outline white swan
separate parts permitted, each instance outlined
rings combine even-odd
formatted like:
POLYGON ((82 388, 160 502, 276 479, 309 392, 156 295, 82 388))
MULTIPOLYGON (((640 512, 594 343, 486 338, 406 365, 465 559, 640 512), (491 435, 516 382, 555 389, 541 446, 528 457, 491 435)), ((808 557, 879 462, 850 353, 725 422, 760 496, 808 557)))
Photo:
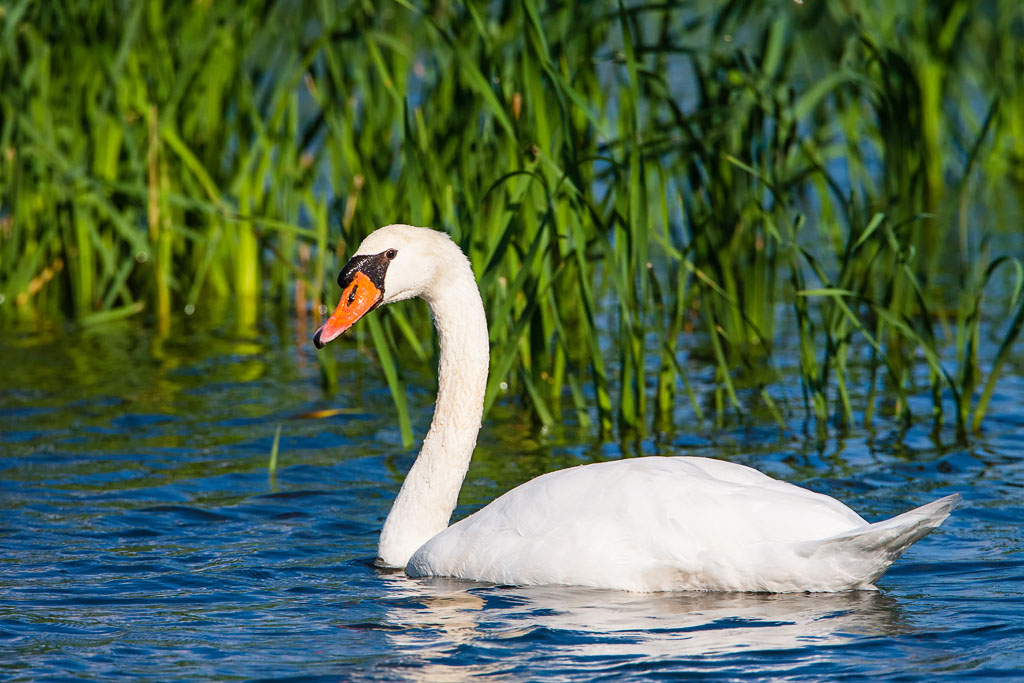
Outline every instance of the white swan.
POLYGON ((734 463, 699 457, 648 457, 590 464, 545 474, 506 493, 476 513, 448 527, 476 442, 481 421, 489 360, 488 330, 481 299, 468 259, 444 232, 393 224, 370 234, 338 276, 343 293, 337 309, 313 337, 319 349, 376 306, 419 296, 429 304, 440 339, 439 388, 432 424, 385 522, 379 541, 379 561, 415 576, 446 576, 505 584, 565 584, 639 591, 714 590, 783 592, 869 589, 908 546, 939 525, 959 501, 959 495, 948 496, 887 520, 870 524, 843 503, 734 463))

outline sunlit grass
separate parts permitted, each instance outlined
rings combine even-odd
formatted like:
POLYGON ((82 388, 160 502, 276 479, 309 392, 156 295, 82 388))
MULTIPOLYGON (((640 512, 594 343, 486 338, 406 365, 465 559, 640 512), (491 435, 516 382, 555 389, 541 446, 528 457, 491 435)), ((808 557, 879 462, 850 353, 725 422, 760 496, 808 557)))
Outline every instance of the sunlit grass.
MULTIPOLYGON (((961 439, 979 426, 1024 319, 1020 264, 1014 254, 990 253, 991 236, 1018 232, 1024 165, 1024 8, 1012 0, 903 5, 824 3, 566 3, 551 7, 529 0, 478 5, 397 3, 22 2, 0 6, 0 321, 100 325, 133 315, 164 334, 197 309, 227 305, 237 333, 251 336, 267 310, 293 310, 310 329, 335 296, 334 274, 364 234, 381 224, 405 222, 447 230, 472 258, 489 313, 493 356, 487 406, 510 390, 543 425, 573 418, 604 431, 670 429, 674 404, 686 400, 700 420, 740 410, 751 399, 783 426, 800 402, 779 403, 777 346, 796 340, 803 410, 820 429, 872 423, 879 409, 909 422, 913 396, 931 395, 931 421, 953 423, 961 439), (713 365, 715 390, 703 397, 687 374, 690 358, 713 365), (981 352, 983 331, 1004 316, 994 353, 981 352), (789 309, 794 325, 779 324, 780 307, 789 309)), ((357 343, 372 346, 395 400, 405 441, 413 439, 404 395, 407 368, 433 365, 435 352, 424 308, 392 307, 353 332, 357 343)), ((318 353, 326 387, 337 382, 331 349, 318 353)))

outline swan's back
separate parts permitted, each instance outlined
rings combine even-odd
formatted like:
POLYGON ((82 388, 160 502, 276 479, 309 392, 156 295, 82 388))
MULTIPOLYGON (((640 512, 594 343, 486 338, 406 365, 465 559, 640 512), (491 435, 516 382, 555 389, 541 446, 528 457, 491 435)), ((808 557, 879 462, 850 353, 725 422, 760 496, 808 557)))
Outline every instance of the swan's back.
MULTIPOLYGON (((648 457, 587 465, 545 474, 505 494, 480 511, 434 536, 413 555, 407 568, 410 574, 464 577, 504 584, 570 584, 641 591, 678 590, 756 590, 760 591, 835 590, 871 587, 879 561, 872 560, 862 569, 847 555, 857 541, 821 545, 827 540, 867 532, 874 527, 838 500, 774 479, 751 468, 729 462, 693 457, 648 457)), ((942 521, 949 509, 936 521, 930 517, 917 526, 935 522, 894 552, 888 547, 870 551, 885 558, 883 570, 908 545, 942 521)))

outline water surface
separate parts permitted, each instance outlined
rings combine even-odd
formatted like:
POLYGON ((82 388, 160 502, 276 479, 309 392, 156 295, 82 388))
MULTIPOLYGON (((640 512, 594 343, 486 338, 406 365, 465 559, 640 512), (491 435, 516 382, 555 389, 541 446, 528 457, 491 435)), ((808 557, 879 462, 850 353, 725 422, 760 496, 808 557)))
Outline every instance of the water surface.
MULTIPOLYGON (((163 342, 132 326, 96 334, 7 336, 0 340, 0 544, 0 670, 8 680, 137 678, 143 680, 190 679, 463 680, 472 674, 500 680, 646 680, 670 677, 809 680, 832 677, 922 679, 1024 677, 1024 465, 1024 420, 1017 408, 1024 398, 1024 378, 1011 372, 998 391, 986 431, 971 447, 955 447, 923 425, 904 432, 888 425, 820 440, 756 424, 698 425, 682 410, 674 433, 620 445, 575 427, 540 435, 509 403, 491 411, 456 514, 463 516, 509 488, 544 471, 596 460, 640 454, 691 454, 732 459, 842 499, 873 521, 949 493, 961 492, 966 503, 937 531, 913 547, 880 582, 879 591, 828 595, 642 594, 560 587, 516 588, 447 580, 416 580, 372 567, 378 530, 415 452, 403 449, 387 388, 371 357, 347 342, 336 346, 342 372, 335 395, 322 392, 314 353, 271 328, 249 339, 185 332, 163 342), (282 426, 278 469, 272 477, 267 465, 276 426, 282 426)), ((430 377, 410 377, 410 398, 418 434, 428 425, 433 392, 430 377)))

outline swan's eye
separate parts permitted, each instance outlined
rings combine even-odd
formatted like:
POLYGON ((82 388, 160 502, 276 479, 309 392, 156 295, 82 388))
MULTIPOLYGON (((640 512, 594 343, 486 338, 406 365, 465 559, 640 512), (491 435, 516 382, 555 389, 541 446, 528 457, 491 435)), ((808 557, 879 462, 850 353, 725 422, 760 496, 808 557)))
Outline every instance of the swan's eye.
POLYGON ((397 255, 397 250, 395 249, 390 249, 385 252, 386 259, 393 260, 397 255))

